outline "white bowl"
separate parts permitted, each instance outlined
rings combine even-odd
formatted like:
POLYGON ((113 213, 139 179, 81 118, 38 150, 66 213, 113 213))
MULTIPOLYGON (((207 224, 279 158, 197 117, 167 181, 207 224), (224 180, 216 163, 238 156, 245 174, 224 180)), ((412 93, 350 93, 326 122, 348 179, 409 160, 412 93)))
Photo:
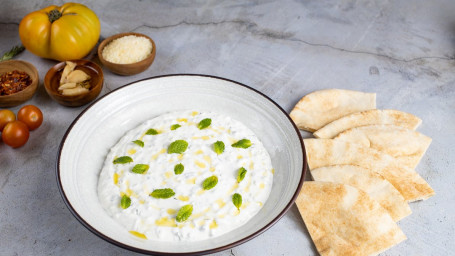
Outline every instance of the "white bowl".
POLYGON ((57 164, 57 175, 59 187, 63 198, 69 209, 82 224, 95 234, 111 243, 133 251, 149 254, 173 254, 177 255, 204 254, 218 252, 240 244, 249 240, 265 231, 281 218, 292 205, 297 196, 303 182, 306 169, 305 151, 300 133, 285 111, 265 95, 249 87, 233 81, 216 77, 200 75, 170 75, 151 78, 132 83, 115 90, 99 99, 79 115, 67 131, 60 146, 57 164), (129 130, 147 120, 164 113, 172 111, 193 110, 208 110, 228 115, 249 127, 260 139, 270 154, 275 171, 272 189, 270 196, 259 213, 243 226, 221 236, 202 241, 190 242, 161 242, 141 239, 133 236, 122 226, 113 220, 100 205, 97 194, 97 185, 99 174, 109 149, 129 130))

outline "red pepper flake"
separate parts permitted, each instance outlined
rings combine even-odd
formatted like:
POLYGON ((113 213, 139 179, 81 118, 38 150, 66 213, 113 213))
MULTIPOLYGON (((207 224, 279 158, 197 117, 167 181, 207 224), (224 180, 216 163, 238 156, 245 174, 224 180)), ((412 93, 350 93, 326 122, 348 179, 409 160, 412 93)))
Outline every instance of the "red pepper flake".
POLYGON ((30 77, 26 72, 15 70, 13 70, 13 71, 5 73, 0 76, 0 96, 10 95, 18 92, 23 90, 27 87, 32 83, 32 81, 30 77))

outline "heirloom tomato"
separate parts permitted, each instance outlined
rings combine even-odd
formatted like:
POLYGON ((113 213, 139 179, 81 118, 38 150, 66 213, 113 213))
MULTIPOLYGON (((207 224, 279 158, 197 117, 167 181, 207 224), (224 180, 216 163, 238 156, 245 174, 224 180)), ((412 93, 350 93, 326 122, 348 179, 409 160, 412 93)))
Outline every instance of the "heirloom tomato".
POLYGON ((88 54, 98 41, 100 33, 100 23, 98 18, 94 12, 84 5, 76 3, 67 3, 61 6, 52 5, 40 10, 32 12, 25 16, 20 23, 19 28, 19 35, 23 44, 27 50, 41 57, 60 61, 76 59, 80 59, 88 54))

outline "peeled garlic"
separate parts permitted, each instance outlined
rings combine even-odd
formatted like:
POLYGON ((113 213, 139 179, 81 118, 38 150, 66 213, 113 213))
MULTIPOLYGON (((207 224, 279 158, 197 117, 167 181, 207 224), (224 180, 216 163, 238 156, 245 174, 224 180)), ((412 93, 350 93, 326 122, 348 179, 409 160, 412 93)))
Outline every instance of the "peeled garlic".
POLYGON ((71 72, 67 75, 66 82, 71 83, 80 83, 89 79, 90 79, 90 76, 85 73, 84 71, 80 70, 75 70, 71 72))
POLYGON ((66 61, 66 65, 62 73, 61 79, 60 80, 60 84, 63 84, 67 82, 67 76, 75 69, 76 65, 76 63, 70 61, 66 61))
POLYGON ((76 85, 83 87, 87 89, 90 89, 90 80, 86 80, 86 81, 79 83, 76 85))
POLYGON ((66 83, 64 84, 59 86, 58 90, 60 91, 66 89, 71 89, 76 87, 78 85, 75 83, 66 83))
POLYGON ((60 80, 60 85, 58 89, 62 95, 67 96, 74 96, 84 94, 89 92, 90 85, 90 81, 91 77, 82 70, 75 70, 77 64, 71 61, 67 61, 60 80))
POLYGON ((62 95, 67 96, 74 96, 84 94, 89 92, 89 90, 80 86, 77 86, 77 87, 69 89, 65 89, 62 91, 62 95))

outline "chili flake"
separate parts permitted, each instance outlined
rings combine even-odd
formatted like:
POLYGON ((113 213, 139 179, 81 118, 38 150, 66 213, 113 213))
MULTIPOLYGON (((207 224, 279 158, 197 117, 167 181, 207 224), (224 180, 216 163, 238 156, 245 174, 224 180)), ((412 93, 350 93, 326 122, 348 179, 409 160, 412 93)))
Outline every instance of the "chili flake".
POLYGON ((10 95, 18 92, 23 90, 27 87, 32 83, 32 81, 30 77, 26 72, 15 70, 13 70, 13 71, 5 73, 0 76, 0 96, 10 95))

